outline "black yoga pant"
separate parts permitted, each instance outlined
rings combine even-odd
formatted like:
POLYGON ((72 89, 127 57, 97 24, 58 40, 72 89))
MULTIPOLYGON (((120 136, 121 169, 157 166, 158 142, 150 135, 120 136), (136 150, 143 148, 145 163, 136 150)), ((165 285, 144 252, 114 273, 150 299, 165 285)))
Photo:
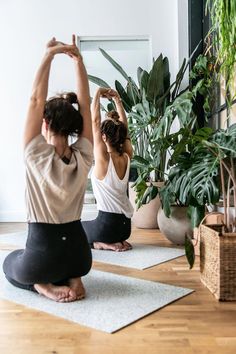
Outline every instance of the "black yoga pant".
POLYGON ((85 231, 89 242, 92 247, 93 242, 113 243, 120 242, 124 241, 128 239, 131 233, 131 219, 126 217, 124 214, 120 214, 107 212, 99 211, 97 218, 95 220, 87 221, 83 221, 82 225, 85 231))
POLYGON ((38 283, 52 283, 56 285, 66 284, 69 278, 81 277, 87 274, 91 268, 92 262, 91 250, 84 231, 80 221, 75 221, 70 223, 62 224, 29 223, 28 230, 28 236, 25 250, 15 250, 7 256, 3 264, 3 270, 8 280, 14 285, 27 290, 34 290, 33 284, 38 283))

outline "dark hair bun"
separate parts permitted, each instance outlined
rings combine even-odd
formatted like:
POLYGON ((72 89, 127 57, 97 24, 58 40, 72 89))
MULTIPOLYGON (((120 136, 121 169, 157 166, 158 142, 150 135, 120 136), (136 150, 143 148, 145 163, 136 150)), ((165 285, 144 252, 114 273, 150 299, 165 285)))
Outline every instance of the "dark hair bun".
POLYGON ((119 121, 109 118, 110 119, 106 119, 102 122, 100 130, 102 134, 105 134, 111 146, 115 148, 117 152, 119 152, 121 156, 123 152, 123 145, 125 142, 127 135, 127 128, 125 124, 123 122, 119 121))
POLYGON ((119 115, 117 111, 113 110, 108 112, 107 112, 106 116, 109 118, 114 120, 117 121, 119 120, 119 115))
POLYGON ((78 103, 77 95, 73 92, 67 92, 65 93, 61 96, 69 102, 69 103, 73 104, 78 103))
POLYGON ((76 94, 73 92, 66 92, 57 95, 57 96, 51 98, 46 102, 44 110, 44 117, 50 128, 54 133, 64 136, 75 135, 80 135, 83 129, 83 118, 80 113, 80 109, 76 94), (74 107, 74 105, 75 104, 78 106, 74 107))

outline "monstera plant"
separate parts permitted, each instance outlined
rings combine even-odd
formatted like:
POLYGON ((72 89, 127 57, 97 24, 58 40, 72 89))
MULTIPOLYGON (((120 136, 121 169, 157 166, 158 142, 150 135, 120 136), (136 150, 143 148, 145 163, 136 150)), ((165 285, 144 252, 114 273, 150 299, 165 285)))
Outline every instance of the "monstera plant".
MULTIPOLYGON (((205 215, 205 207, 208 205, 213 205, 217 203, 222 195, 224 205, 225 231, 235 232, 236 228, 236 220, 230 223, 229 213, 230 199, 233 199, 234 208, 236 208, 236 166, 235 162, 236 156, 236 124, 235 124, 226 129, 221 129, 214 131, 210 128, 202 128, 193 133, 191 127, 181 129, 176 133, 169 136, 169 146, 173 149, 173 153, 170 162, 169 160, 170 169, 166 183, 160 190, 160 195, 165 213, 169 217, 171 204, 176 204, 188 206, 188 214, 192 223, 192 227, 198 226, 205 215)), ((192 268, 194 261, 194 248, 191 240, 187 238, 185 243, 187 257, 192 268)))

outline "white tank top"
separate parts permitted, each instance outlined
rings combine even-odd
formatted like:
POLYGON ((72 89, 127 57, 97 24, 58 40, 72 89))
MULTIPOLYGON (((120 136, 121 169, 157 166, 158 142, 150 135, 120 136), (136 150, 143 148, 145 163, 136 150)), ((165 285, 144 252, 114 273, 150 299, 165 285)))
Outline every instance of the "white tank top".
POLYGON ((127 195, 127 190, 129 174, 130 166, 130 157, 126 154, 128 160, 127 167, 124 178, 120 179, 116 172, 114 164, 111 155, 109 160, 107 173, 104 179, 100 180, 95 176, 93 171, 91 175, 91 179, 94 193, 97 203, 97 208, 102 211, 116 213, 120 214, 124 214, 127 218, 131 218, 134 210, 131 204, 127 195))

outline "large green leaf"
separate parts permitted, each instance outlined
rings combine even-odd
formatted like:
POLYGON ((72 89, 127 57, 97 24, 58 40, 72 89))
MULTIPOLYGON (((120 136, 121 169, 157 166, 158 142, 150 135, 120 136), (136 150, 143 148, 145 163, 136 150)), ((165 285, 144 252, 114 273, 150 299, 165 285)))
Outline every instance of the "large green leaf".
POLYGON ((145 90, 146 93, 147 91, 149 79, 149 73, 147 71, 143 70, 141 75, 140 82, 140 88, 141 90, 145 90))
POLYGON ((172 100, 175 99, 175 98, 177 94, 181 83, 186 69, 186 59, 184 59, 179 71, 176 76, 175 87, 172 93, 172 100))
POLYGON ((97 77, 90 75, 88 75, 88 77, 89 81, 90 81, 96 84, 101 87, 110 88, 110 85, 108 84, 103 80, 97 77))
POLYGON ((153 102, 157 99, 155 98, 161 97, 164 93, 164 77, 163 58, 161 53, 160 55, 155 61, 151 70, 147 89, 147 99, 153 102))
POLYGON ((116 89, 119 94, 121 98, 125 109, 127 113, 131 112, 132 108, 132 101, 130 101, 129 97, 126 92, 124 88, 119 81, 115 80, 115 85, 116 89))
POLYGON ((139 92, 138 94, 137 89, 136 83, 134 86, 134 81, 133 83, 130 79, 130 81, 128 81, 126 89, 127 94, 132 105, 133 106, 134 106, 138 103, 140 102, 139 92))
POLYGON ((159 193, 162 205, 163 210, 166 216, 169 217, 170 217, 171 213, 171 205, 175 203, 176 199, 176 195, 175 195, 173 190, 173 186, 171 183, 167 182, 164 186, 160 188, 159 193))
POLYGON ((189 205, 192 198, 195 200, 198 205, 202 206, 208 204, 215 204, 219 199, 219 185, 217 177, 219 172, 219 163, 218 158, 209 154, 204 150, 197 150, 195 157, 194 155, 188 159, 179 159, 178 170, 176 167, 172 168, 174 172, 168 176, 170 179, 173 175, 171 182, 174 186, 174 190, 180 201, 183 205, 189 205))
POLYGON ((158 187, 155 186, 151 184, 151 185, 147 187, 142 197, 141 201, 142 205, 145 204, 147 204, 157 196, 158 192, 158 187))
POLYGON ((141 87, 141 80, 142 74, 144 70, 140 67, 138 67, 137 72, 137 76, 140 89, 141 87))
POLYGON ((198 206, 189 205, 188 208, 188 216, 189 216, 191 220, 191 224, 192 228, 198 227, 205 215, 205 208, 204 204, 203 206, 196 205, 198 206))
POLYGON ((135 155, 134 157, 133 155, 133 160, 140 164, 141 165, 149 166, 149 161, 140 156, 135 155))
POLYGON ((104 50, 101 48, 99 48, 99 49, 102 54, 112 65, 127 81, 129 81, 129 77, 122 67, 104 50))
POLYGON ((169 62, 167 57, 166 56, 163 60, 163 78, 164 88, 164 92, 165 92, 169 89, 170 85, 170 75, 169 66, 169 62))

